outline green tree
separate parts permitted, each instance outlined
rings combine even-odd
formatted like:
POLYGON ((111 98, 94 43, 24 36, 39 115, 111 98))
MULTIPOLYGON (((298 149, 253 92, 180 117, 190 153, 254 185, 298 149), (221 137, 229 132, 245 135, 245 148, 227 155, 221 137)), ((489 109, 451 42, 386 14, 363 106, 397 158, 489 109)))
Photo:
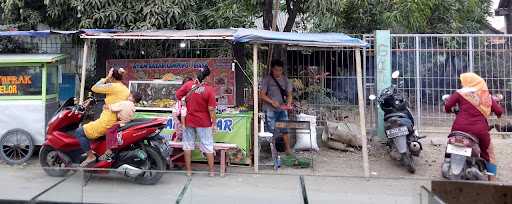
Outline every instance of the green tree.
MULTIPOLYGON (((0 0, 0 16, 1 24, 15 24, 21 30, 33 29, 40 23, 47 24, 54 28, 71 30, 81 28, 109 28, 132 29, 195 29, 237 27, 252 27, 254 18, 263 17, 264 29, 270 29, 273 15, 272 11, 274 0, 150 0, 146 1, 134 0, 0 0)), ((282 30, 289 32, 300 18, 311 31, 334 31, 350 33, 370 33, 377 29, 390 29, 396 33, 476 33, 487 22, 486 18, 491 14, 491 0, 313 0, 279 0, 281 11, 289 14, 285 26, 282 30)))
POLYGON ((45 18, 46 14, 45 6, 41 0, 0 0, 0 25, 12 25, 17 28, 21 30, 35 30, 38 24, 43 23, 45 18))
POLYGON ((68 18, 68 23, 63 26, 67 28, 116 28, 132 30, 143 29, 143 30, 156 29, 184 29, 207 28, 215 28, 237 26, 252 26, 251 16, 245 11, 250 11, 251 4, 243 1, 229 0, 213 0, 209 1, 193 0, 154 0, 150 1, 130 0, 46 0, 49 17, 55 21, 61 21, 68 18))
POLYGON ((325 7, 318 6, 310 7, 310 18, 313 23, 313 30, 322 31, 337 31, 351 33, 370 33, 377 29, 389 29, 396 33, 477 33, 486 22, 487 17, 491 15, 491 0, 383 0, 339 0, 340 3, 325 7))

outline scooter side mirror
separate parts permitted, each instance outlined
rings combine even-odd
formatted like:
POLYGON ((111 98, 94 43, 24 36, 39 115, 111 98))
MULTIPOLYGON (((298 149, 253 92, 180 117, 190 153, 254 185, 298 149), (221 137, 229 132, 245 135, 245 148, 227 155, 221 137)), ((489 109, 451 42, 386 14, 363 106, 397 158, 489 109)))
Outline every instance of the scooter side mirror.
POLYGON ((499 101, 503 100, 504 96, 501 94, 497 94, 493 96, 494 98, 494 100, 499 101))
POLYGON ((372 94, 373 95, 369 95, 369 99, 372 101, 374 101, 376 98, 376 96, 372 94))
POLYGON ((400 71, 396 70, 398 71, 394 71, 392 74, 392 79, 397 79, 400 75, 400 71))

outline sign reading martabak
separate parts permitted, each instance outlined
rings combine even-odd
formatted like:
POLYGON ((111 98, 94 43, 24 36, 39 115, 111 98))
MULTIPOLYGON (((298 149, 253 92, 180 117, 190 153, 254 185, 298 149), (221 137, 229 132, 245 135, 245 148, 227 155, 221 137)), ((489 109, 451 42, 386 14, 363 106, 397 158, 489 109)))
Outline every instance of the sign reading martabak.
POLYGON ((21 75, 17 76, 0 76, 0 94, 5 95, 18 95, 19 90, 21 90, 17 87, 20 85, 28 85, 32 84, 31 76, 25 75, 21 75))
POLYGON ((158 58, 156 59, 115 59, 107 60, 106 64, 107 70, 111 68, 124 68, 127 72, 124 79, 125 84, 132 80, 142 81, 151 80, 159 80, 172 81, 176 80, 181 81, 186 77, 190 77, 194 78, 200 69, 207 67, 211 70, 211 77, 206 81, 216 89, 217 96, 227 98, 227 105, 235 105, 235 100, 234 96, 235 90, 235 74, 232 65, 233 60, 229 58, 158 58))

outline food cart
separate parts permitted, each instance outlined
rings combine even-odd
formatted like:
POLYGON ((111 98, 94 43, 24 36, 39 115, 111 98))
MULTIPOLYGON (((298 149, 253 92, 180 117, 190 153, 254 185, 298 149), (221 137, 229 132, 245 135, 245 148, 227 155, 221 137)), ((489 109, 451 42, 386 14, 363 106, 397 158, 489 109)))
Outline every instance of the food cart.
MULTIPOLYGON (((193 78, 200 68, 207 67, 213 72, 207 82, 215 87, 219 108, 224 112, 219 112, 216 125, 218 130, 213 140, 217 143, 233 144, 238 146, 228 153, 228 158, 231 163, 242 164, 250 164, 251 132, 251 127, 252 113, 246 112, 241 112, 236 109, 231 108, 226 111, 224 109, 235 106, 235 75, 232 66, 233 60, 228 58, 162 58, 160 59, 115 59, 107 60, 107 67, 112 67, 117 68, 122 67, 127 71, 124 83, 128 84, 130 91, 137 92, 142 95, 142 100, 137 106, 136 118, 150 118, 161 117, 168 118, 168 123, 167 128, 163 130, 161 134, 169 139, 174 132, 173 121, 171 113, 176 101, 175 92, 181 87, 184 78, 189 77, 193 78)), ((199 161, 204 160, 198 150, 193 153, 193 161, 199 161)))
POLYGON ((61 54, 2 54, 0 57, 0 107, 3 117, 0 117, 0 157, 9 164, 20 164, 26 162, 31 156, 34 150, 34 145, 40 145, 44 142, 47 123, 59 106, 58 96, 60 73, 58 66, 58 62, 66 57, 61 54))

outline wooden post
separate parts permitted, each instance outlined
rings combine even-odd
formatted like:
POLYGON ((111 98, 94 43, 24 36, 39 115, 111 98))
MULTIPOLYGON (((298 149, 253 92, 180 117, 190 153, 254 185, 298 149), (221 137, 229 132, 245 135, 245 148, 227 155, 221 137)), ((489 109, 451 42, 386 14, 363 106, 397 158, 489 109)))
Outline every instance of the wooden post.
POLYGON ((83 51, 82 66, 81 72, 81 76, 80 83, 81 81, 80 88, 80 104, 83 103, 85 95, 85 85, 86 75, 87 61, 88 53, 90 45, 90 39, 85 39, 83 51))
POLYGON ((365 115, 365 106, 363 86, 363 82, 361 57, 360 48, 356 48, 355 50, 356 64, 356 72, 358 96, 359 110, 359 116, 362 141, 362 148, 363 162, 364 176, 368 178, 369 176, 368 150, 367 147, 367 139, 365 121, 366 120, 365 115))
POLYGON ((258 82, 258 44, 253 44, 253 104, 253 141, 254 171, 257 173, 259 170, 259 145, 258 128, 259 112, 258 108, 259 100, 259 96, 258 91, 259 93, 258 82))

